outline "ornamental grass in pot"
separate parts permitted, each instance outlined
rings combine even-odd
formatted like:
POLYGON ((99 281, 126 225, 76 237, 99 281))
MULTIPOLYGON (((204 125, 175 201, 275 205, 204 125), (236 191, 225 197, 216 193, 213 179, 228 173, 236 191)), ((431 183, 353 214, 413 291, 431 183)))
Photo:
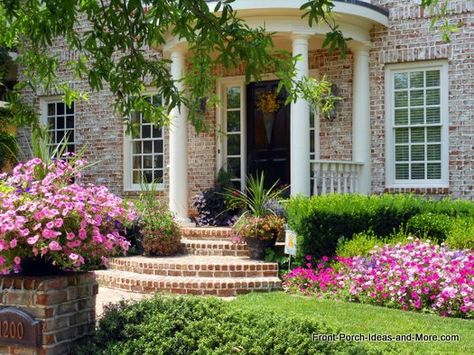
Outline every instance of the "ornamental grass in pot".
POLYGON ((285 228, 285 222, 284 213, 278 200, 285 189, 277 188, 277 182, 273 184, 270 188, 265 188, 264 177, 263 173, 259 176, 255 177, 249 176, 247 183, 247 188, 245 192, 238 190, 229 190, 227 194, 229 208, 240 208, 245 211, 232 228, 239 238, 247 244, 250 254, 250 259, 263 260, 265 256, 265 250, 268 248, 274 248, 275 244, 278 239, 284 238, 285 228))

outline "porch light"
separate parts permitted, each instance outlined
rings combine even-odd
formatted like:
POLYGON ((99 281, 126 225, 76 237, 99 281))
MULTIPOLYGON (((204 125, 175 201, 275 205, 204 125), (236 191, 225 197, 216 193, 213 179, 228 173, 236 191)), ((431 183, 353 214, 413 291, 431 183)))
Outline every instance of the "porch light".
MULTIPOLYGON (((330 110, 325 114, 325 118, 329 121, 334 121, 337 117, 337 112, 340 104, 340 100, 335 100, 334 105, 333 103, 333 108, 330 110)), ((331 87, 331 91, 330 95, 334 97, 339 97, 339 94, 340 90, 336 84, 332 84, 331 87)))

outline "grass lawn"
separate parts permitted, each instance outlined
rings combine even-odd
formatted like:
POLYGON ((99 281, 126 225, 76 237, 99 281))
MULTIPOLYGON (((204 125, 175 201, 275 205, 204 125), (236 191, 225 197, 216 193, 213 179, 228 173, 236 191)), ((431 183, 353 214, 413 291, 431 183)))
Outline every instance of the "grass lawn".
MULTIPOLYGON (((412 353, 421 354, 433 353, 440 354, 474 354, 474 320, 467 320, 452 318, 445 318, 435 315, 410 312, 363 304, 351 303, 289 295, 277 291, 277 293, 255 293, 239 297, 230 303, 237 307, 248 309, 271 310, 289 316, 301 318, 310 318, 323 323, 346 334, 404 334, 417 333, 442 335, 447 334, 457 334, 461 337, 459 342, 428 342, 424 343, 414 342, 409 343, 405 342, 392 343, 390 348, 399 353, 408 354, 412 353)), ((388 350, 387 344, 374 342, 369 344, 377 349, 388 350)))

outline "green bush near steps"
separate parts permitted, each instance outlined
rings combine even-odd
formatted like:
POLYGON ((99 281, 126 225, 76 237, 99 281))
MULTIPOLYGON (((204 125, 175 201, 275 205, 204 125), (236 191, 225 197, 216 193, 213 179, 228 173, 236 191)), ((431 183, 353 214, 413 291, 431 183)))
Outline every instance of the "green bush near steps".
POLYGON ((128 304, 123 302, 108 308, 104 316, 100 321, 95 336, 87 343, 75 351, 76 354, 108 354, 112 355, 127 354, 147 355, 168 354, 178 355, 185 354, 302 354, 362 354, 377 353, 373 350, 368 350, 365 345, 342 341, 330 342, 313 341, 312 334, 335 334, 334 330, 310 319, 304 320, 292 318, 268 311, 247 311, 236 308, 228 302, 213 298, 181 297, 155 297, 154 299, 128 304))
MULTIPOLYGON (((431 200, 410 195, 349 195, 332 194, 321 196, 314 196, 310 198, 300 196, 293 198, 287 203, 288 221, 289 227, 298 234, 297 258, 301 260, 308 254, 317 257, 334 255, 339 239, 350 240, 356 234, 371 230, 376 237, 384 238, 406 225, 410 219, 416 216, 430 213, 434 215, 442 215, 449 218, 466 217, 474 217, 474 203, 467 201, 446 199, 438 201, 431 200)), ((447 238, 446 231, 440 231, 445 234, 444 238, 447 238)))

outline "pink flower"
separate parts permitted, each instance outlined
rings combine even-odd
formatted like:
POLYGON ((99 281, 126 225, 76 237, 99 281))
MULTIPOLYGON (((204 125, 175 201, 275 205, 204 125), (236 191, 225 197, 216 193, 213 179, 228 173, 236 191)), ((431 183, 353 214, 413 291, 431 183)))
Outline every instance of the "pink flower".
POLYGON ((58 251, 62 250, 62 248, 58 242, 57 241, 53 241, 49 243, 48 248, 52 251, 58 251))
POLYGON ((35 244, 39 239, 39 236, 37 235, 34 236, 27 239, 27 243, 31 245, 35 244))

